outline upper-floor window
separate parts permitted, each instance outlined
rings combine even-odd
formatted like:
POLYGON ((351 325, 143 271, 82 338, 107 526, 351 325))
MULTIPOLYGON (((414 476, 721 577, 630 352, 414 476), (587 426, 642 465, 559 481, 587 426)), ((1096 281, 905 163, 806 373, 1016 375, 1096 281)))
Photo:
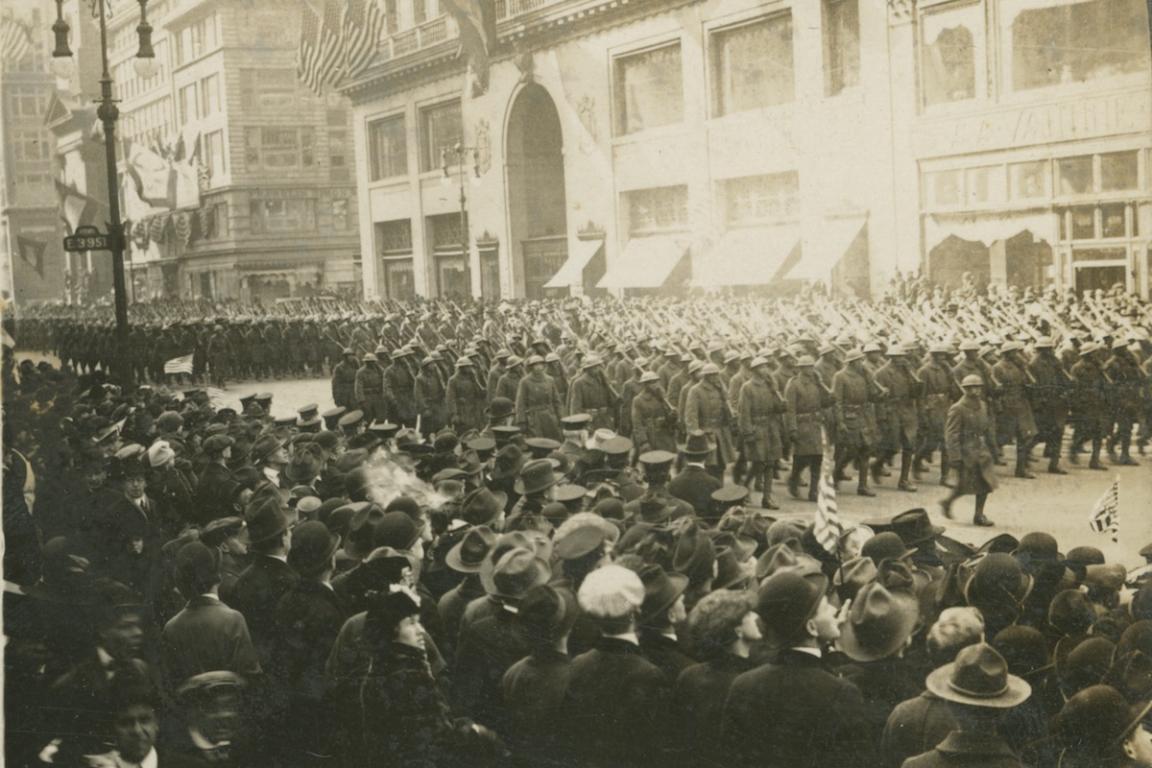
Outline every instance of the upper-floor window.
POLYGON ((858 0, 823 0, 823 17, 825 64, 825 91, 827 95, 834 95, 849 87, 855 86, 859 80, 860 54, 860 36, 858 0))
POLYGON ((1006 79, 1012 90, 1021 91, 1044 87, 1083 82, 1109 76, 1140 71, 1147 68, 1149 51, 1146 0, 1064 0, 1042 4, 1032 0, 1005 0, 1001 7, 1002 37, 1010 48, 1005 53, 1006 79))
POLYGON ((177 64, 182 65, 196 59, 217 48, 219 43, 218 32, 217 13, 212 13, 182 28, 176 37, 176 44, 177 64))
POLYGON ((975 99, 978 95, 978 72, 983 65, 985 32, 984 12, 981 3, 967 3, 946 6, 923 13, 921 19, 922 100, 926 106, 975 99))
POLYGON ((269 199, 268 200, 256 199, 250 201, 250 230, 255 233, 269 233, 307 231, 314 231, 316 227, 316 200, 309 198, 269 199))
POLYGON ((795 98, 791 13, 781 13, 749 23, 716 31, 711 38, 712 89, 714 113, 718 116, 790 102, 795 98))
POLYGON ((370 179, 374 181, 399 176, 407 175, 408 171, 405 118, 402 114, 371 122, 368 126, 368 144, 370 168, 370 179))
POLYGON ((25 117, 42 117, 46 107, 50 91, 41 86, 17 85, 7 86, 9 93, 8 101, 12 116, 25 117))
POLYGON ((14 129, 9 140, 13 149, 13 160, 48 160, 51 155, 48 131, 25 129, 14 129))
POLYGON ((426 172, 441 168, 442 153, 463 141, 463 129, 461 105, 458 100, 449 102, 422 109, 420 114, 421 132, 421 171, 426 172))
POLYGON ((225 171, 226 153, 222 130, 217 130, 206 134, 203 138, 204 155, 208 171, 211 179, 215 179, 225 171))
POLYGON ((213 74, 202 79, 199 85, 200 107, 200 116, 207 116, 220 111, 219 75, 213 74))
POLYGON ((350 170, 348 137, 346 128, 329 128, 328 133, 328 152, 330 181, 348 181, 351 175, 350 170))
POLYGON ((180 123, 186 123, 199 117, 198 110, 197 83, 191 83, 180 88, 179 95, 180 123))
POLYGON ((249 127, 245 129, 245 161, 248 169, 292 169, 312 166, 315 162, 314 151, 315 137, 313 128, 249 127))
POLYGON ((794 171, 780 173, 733 178, 724 181, 725 218, 729 226, 736 226, 795 220, 798 214, 798 174, 794 171))
POLYGON ((688 225, 688 186, 680 185, 631 191, 626 193, 628 220, 628 231, 631 236, 640 236, 665 232, 684 230, 688 225))
POLYGON ((681 52, 679 42, 658 48, 616 58, 614 64, 614 84, 617 133, 622 135, 656 127, 681 122, 683 115, 681 52))

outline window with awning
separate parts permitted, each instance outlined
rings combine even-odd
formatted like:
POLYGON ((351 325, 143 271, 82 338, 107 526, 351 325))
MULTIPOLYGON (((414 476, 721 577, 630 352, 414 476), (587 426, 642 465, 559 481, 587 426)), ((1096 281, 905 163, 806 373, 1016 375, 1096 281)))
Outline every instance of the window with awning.
POLYGON ((635 288, 661 288, 687 255, 688 247, 686 239, 657 235, 630 239, 617 259, 613 260, 597 287, 612 289, 635 288))
POLYGON ((579 240, 570 252, 566 261, 554 275, 544 284, 543 288, 563 288, 582 285, 584 281, 584 273, 585 269, 596 255, 604 246, 603 240, 597 239, 590 240, 579 240))
POLYGON ((768 284, 779 278, 782 269, 794 253, 798 255, 800 240, 799 226, 795 224, 782 224, 777 226, 743 227, 728 230, 706 257, 692 283, 699 287, 744 286, 768 284))

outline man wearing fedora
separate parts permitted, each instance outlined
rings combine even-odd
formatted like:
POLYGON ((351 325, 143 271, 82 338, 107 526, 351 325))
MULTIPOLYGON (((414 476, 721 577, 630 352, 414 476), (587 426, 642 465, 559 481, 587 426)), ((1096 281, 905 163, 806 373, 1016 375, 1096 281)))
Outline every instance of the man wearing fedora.
MULTIPOLYGON (((479 576, 480 569, 496 541, 496 535, 488 525, 482 523, 470 526, 465 534, 448 552, 445 558, 445 566, 463 577, 457 584, 438 599, 438 610, 444 629, 445 642, 444 653, 450 658, 454 658, 455 646, 465 608, 473 600, 484 597, 486 593, 479 576)), ((491 492, 482 489, 473 493, 470 502, 466 502, 466 508, 470 505, 475 509, 477 495, 484 494, 491 496, 491 492)))
POLYGON ((505 524, 505 530, 550 530, 551 526, 545 520, 542 513, 544 506, 552 500, 552 489, 557 481, 551 462, 547 459, 534 459, 524 464, 514 485, 514 490, 520 497, 513 506, 505 524))
POLYGON ((698 515, 709 515, 712 507, 712 493, 722 487, 723 482, 707 469, 706 464, 714 449, 705 432, 697 430, 688 434, 686 442, 679 450, 685 461, 683 468, 668 484, 668 494, 690 504, 698 515))
POLYGON ((645 597, 638 622, 638 632, 641 650, 645 657, 667 675, 669 686, 673 685, 681 672, 697 661, 684 651, 677 635, 676 627, 682 624, 687 618, 684 595, 689 583, 689 578, 679 573, 668 573, 659 564, 648 564, 641 568, 639 574, 645 587, 645 597))
POLYGON ((758 590, 756 609, 765 627, 765 638, 777 651, 774 660, 737 677, 731 688, 722 718, 722 739, 728 752, 725 765, 780 768, 860 766, 870 764, 875 745, 869 742, 866 707, 856 686, 828 672, 823 665, 821 644, 835 641, 840 634, 836 612, 825 596, 828 581, 821 575, 805 576, 785 570, 768 577, 758 590))
POLYGON ((1053 722, 1052 730, 1057 743, 1062 749, 1057 762, 1063 768, 1140 768, 1152 765, 1152 733, 1149 729, 1147 717, 1152 707, 1152 701, 1142 700, 1131 704, 1120 692, 1108 685, 1093 685, 1070 697, 1053 722))
POLYGON ((1030 686, 1022 679, 1009 673, 1007 664, 997 651, 988 644, 982 642, 966 647, 958 653, 955 661, 935 669, 927 678, 926 687, 932 694, 948 702, 958 727, 931 751, 904 761, 903 768, 935 768, 939 766, 978 765, 989 768, 1021 768, 1023 764, 997 731, 997 724, 1005 711, 1022 703, 1031 695, 1030 686))
POLYGON ((532 549, 517 547, 504 553, 498 561, 481 570, 481 579, 487 592, 500 600, 499 606, 489 616, 462 626, 454 665, 453 694, 458 706, 481 723, 499 732, 503 723, 503 712, 500 706, 503 678, 508 669, 531 651, 528 640, 518 620, 520 601, 531 587, 547 584, 551 577, 550 566, 532 549))
POLYGON ((964 396, 950 407, 946 423, 946 440, 948 455, 957 471, 958 478, 948 497, 941 503, 943 514, 951 519, 953 502, 962 495, 973 494, 975 499, 974 525, 987 527, 994 525, 983 513, 988 494, 996 488, 997 482, 994 472, 994 460, 988 443, 994 441, 993 432, 994 426, 988 415, 987 405, 983 397, 984 379, 972 373, 960 381, 964 396))

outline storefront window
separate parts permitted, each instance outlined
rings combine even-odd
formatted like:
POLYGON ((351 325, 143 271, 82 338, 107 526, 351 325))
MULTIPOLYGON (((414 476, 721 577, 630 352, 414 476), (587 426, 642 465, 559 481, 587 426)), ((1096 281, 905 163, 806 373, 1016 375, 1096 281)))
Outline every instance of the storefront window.
POLYGON ((398 301, 407 301, 416 297, 414 278, 413 263, 411 258, 407 259, 388 259, 383 261, 384 287, 386 296, 389 300, 398 301))
POLYGON ((928 175, 931 204, 935 207, 946 207, 959 205, 961 201, 961 180, 960 171, 938 171, 928 175))
POLYGON ((978 64, 982 65, 984 54, 984 19, 982 6, 977 2, 924 13, 922 18, 923 80, 923 99, 926 106, 972 99, 977 96, 977 78, 978 64))
POLYGON ((386 254, 395 253, 412 253, 411 223, 409 218, 376 223, 377 235, 377 244, 380 251, 386 254))
POLYGON ((1137 188, 1137 151, 1121 152, 1101 154, 1101 191, 1109 191, 1133 190, 1137 188))
POLYGON ((1097 0, 1052 2, 1048 0, 1007 0, 1002 9, 1002 21, 1007 32, 1003 39, 1010 41, 1011 49, 1006 55, 1012 88, 1019 91, 1042 87, 1083 82, 1126 73, 1137 72, 1148 65, 1148 27, 1144 0, 1097 0))
POLYGON ((1017 163, 1009 165, 1011 185, 1011 197, 1016 200, 1043 198, 1048 195, 1048 161, 1035 161, 1031 162, 1017 163))
POLYGON ((687 202, 688 197, 686 185, 632 191, 627 193, 630 235, 635 236, 660 232, 684 230, 688 225, 687 202))
POLYGON ((824 0, 823 7, 826 90, 827 95, 834 95, 858 83, 860 60, 860 41, 858 0, 824 0))
POLYGON ((794 101, 794 73, 791 13, 782 13, 754 22, 720 30, 713 34, 711 39, 714 112, 718 116, 794 101))
POLYGON ((1059 191, 1061 195, 1069 195, 1090 193, 1092 191, 1093 165, 1092 156, 1080 156, 1059 159, 1057 162, 1060 187, 1059 191))
POLYGON ((680 45, 676 43, 652 50, 617 58, 615 62, 615 104, 617 116, 617 133, 623 135, 680 122, 683 117, 682 74, 680 45))
POLYGON ((1000 166, 989 166, 968 169, 965 171, 967 204, 971 206, 977 206, 1002 200, 1002 182, 1003 174, 1000 166))
POLYGON ((783 173, 730 179, 725 182, 726 218, 729 226, 735 226, 794 220, 797 216, 798 176, 796 172, 783 173))

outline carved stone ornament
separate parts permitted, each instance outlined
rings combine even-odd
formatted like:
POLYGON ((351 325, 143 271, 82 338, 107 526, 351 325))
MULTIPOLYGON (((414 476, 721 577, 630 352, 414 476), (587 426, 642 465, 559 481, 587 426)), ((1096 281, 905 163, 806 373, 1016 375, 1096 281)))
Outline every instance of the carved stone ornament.
POLYGON ((888 0, 888 4, 891 16, 893 21, 906 21, 912 18, 915 5, 915 0, 888 0))
POLYGON ((588 94, 581 98, 576 107, 578 117, 585 130, 585 134, 580 143, 581 149, 586 155, 594 150, 599 138, 597 127, 595 109, 595 99, 588 94))
POLYGON ((476 123, 474 143, 477 153, 477 168, 481 176, 485 175, 491 167, 492 158, 491 151, 490 125, 487 119, 482 118, 476 123))
POLYGON ((514 58, 514 62, 519 72, 519 81, 522 85, 534 82, 534 53, 530 50, 525 49, 518 52, 514 58))

